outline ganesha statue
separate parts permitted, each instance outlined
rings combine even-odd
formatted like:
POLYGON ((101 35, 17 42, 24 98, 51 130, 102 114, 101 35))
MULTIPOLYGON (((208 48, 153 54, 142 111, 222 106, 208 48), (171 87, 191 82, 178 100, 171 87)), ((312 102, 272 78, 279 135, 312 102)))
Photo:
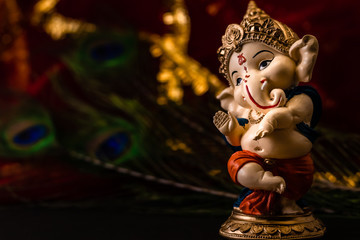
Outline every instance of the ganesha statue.
POLYGON ((310 210, 299 203, 302 197, 312 185, 314 169, 313 161, 310 154, 313 140, 318 136, 314 128, 318 121, 321 113, 321 100, 315 89, 309 86, 299 86, 299 82, 310 82, 319 47, 317 39, 311 35, 306 35, 301 38, 289 27, 271 18, 251 0, 241 24, 230 24, 227 28, 218 52, 219 59, 221 64, 220 71, 229 82, 229 87, 222 91, 218 97, 225 112, 219 110, 214 117, 214 124, 224 136, 229 144, 237 150, 228 160, 228 169, 231 179, 244 187, 234 207, 232 215, 221 227, 220 234, 228 239, 289 239, 318 237, 323 235, 325 228, 319 220, 314 218, 310 210))

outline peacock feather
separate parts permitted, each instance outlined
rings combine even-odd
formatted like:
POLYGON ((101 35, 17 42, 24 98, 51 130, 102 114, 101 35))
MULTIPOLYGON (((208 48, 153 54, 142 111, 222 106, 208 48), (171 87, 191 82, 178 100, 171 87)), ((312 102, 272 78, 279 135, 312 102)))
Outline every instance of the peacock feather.
POLYGON ((5 92, 3 91, 0 98, 0 111, 1 115, 0 120, 0 135, 1 139, 0 146, 0 155, 3 156, 22 157, 31 155, 46 151, 50 147, 54 145, 55 141, 55 137, 53 125, 49 115, 45 109, 40 104, 23 94, 10 91, 5 92))

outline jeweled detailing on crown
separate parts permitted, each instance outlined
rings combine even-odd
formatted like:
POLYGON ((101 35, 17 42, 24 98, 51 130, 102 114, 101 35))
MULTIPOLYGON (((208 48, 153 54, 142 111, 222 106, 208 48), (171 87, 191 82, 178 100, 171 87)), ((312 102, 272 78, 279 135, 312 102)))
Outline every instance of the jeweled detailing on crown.
POLYGON ((291 46, 299 38, 295 32, 287 26, 273 19, 261 9, 257 7, 254 1, 250 1, 248 7, 247 11, 240 25, 238 24, 230 24, 227 28, 222 38, 222 45, 218 50, 218 57, 221 64, 219 71, 230 81, 231 80, 228 74, 228 64, 231 54, 235 51, 237 52, 241 50, 241 45, 247 42, 261 42, 287 55, 291 46))

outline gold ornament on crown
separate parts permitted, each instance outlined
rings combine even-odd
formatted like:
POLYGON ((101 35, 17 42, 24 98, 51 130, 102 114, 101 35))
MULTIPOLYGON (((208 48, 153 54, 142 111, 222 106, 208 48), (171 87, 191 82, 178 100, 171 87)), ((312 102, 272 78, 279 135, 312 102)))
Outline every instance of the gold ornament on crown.
POLYGON ((249 42, 261 42, 287 55, 291 46, 299 38, 295 32, 287 26, 273 19, 261 9, 257 7, 254 1, 249 1, 247 12, 239 26, 239 24, 230 24, 227 28, 222 38, 222 45, 218 50, 218 57, 221 64, 219 71, 229 82, 231 82, 228 70, 228 63, 231 55, 234 51, 239 52, 243 44, 249 42))

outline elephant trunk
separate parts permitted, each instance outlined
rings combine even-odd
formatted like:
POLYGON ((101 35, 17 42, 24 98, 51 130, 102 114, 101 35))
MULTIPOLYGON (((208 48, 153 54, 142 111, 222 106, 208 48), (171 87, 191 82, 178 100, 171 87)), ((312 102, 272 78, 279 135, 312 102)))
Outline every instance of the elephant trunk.
POLYGON ((286 97, 285 93, 282 89, 276 88, 271 91, 269 95, 270 95, 270 101, 269 105, 274 105, 272 106, 280 107, 284 105, 286 101, 286 97))
POLYGON ((258 92, 253 95, 251 94, 249 89, 246 85, 246 89, 249 98, 252 103, 252 105, 256 105, 253 107, 256 108, 261 111, 268 110, 272 108, 279 107, 283 106, 285 104, 286 100, 285 92, 281 89, 277 88, 273 89, 268 95, 265 91, 258 92))

